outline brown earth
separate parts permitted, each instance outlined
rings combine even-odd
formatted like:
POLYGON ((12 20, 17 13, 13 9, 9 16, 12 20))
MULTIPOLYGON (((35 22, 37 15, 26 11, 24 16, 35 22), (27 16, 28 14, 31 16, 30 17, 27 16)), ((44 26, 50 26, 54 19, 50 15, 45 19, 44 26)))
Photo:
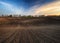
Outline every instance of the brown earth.
POLYGON ((46 18, 48 17, 40 18, 25 18, 11 17, 0 17, 0 43, 60 43, 60 19, 50 18, 51 17, 46 18), (59 24, 59 25, 58 26, 58 24, 59 24))
POLYGON ((47 25, 43 26, 28 26, 24 27, 19 25, 15 26, 8 26, 4 25, 6 26, 1 26, 0 29, 0 43, 60 43, 60 25, 51 25, 45 26, 47 25))

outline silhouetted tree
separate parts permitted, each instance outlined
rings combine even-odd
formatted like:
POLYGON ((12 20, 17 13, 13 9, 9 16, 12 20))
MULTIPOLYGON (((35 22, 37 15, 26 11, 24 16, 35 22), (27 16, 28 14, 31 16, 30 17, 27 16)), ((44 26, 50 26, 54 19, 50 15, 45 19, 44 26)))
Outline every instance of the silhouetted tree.
POLYGON ((9 15, 9 17, 12 17, 12 15, 9 15))

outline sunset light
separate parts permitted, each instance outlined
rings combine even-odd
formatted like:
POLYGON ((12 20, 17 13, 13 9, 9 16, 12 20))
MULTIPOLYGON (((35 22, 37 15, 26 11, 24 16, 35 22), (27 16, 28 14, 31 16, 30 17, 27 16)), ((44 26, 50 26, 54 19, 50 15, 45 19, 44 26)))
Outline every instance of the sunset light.
POLYGON ((40 14, 45 15, 49 16, 49 15, 53 16, 54 15, 59 16, 60 14, 60 1, 56 1, 58 2, 53 2, 42 6, 37 8, 36 7, 35 14, 32 15, 42 15, 40 14))

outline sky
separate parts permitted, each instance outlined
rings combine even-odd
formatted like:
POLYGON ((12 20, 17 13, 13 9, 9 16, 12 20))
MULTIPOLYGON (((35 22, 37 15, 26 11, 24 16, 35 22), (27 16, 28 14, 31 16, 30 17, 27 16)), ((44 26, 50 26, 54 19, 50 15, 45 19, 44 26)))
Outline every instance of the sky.
POLYGON ((4 15, 8 14, 9 16, 9 14, 16 15, 59 15, 60 13, 59 14, 60 8, 60 0, 0 0, 0 15, 4 15))

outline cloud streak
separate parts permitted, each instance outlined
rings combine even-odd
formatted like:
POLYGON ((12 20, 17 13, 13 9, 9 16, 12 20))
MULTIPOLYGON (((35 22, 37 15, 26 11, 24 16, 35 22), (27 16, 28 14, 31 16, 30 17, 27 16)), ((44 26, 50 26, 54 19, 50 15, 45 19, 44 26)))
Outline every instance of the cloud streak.
MULTIPOLYGON (((2 4, 2 6, 4 6, 5 9, 6 9, 6 11, 5 10, 3 12, 5 12, 9 14, 7 11, 9 11, 10 12, 10 14, 21 14, 23 12, 23 8, 21 8, 19 9, 19 8, 17 8, 16 6, 14 6, 8 3, 10 3, 0 2, 0 4, 2 4)), ((0 13, 3 14, 3 13, 0 13)), ((3 10, 3 9, 2 9, 3 10)))
MULTIPOLYGON (((9 14, 15 14, 28 15, 34 15, 32 16, 39 15, 60 15, 60 0, 56 0, 53 2, 51 2, 47 4, 47 3, 42 5, 38 4, 33 3, 35 4, 29 8, 24 9, 26 8, 22 7, 20 7, 20 8, 9 3, 8 3, 1 1, 0 2, 1 5, 5 7, 2 8, 3 11, 0 10, 0 14, 6 14, 6 13, 9 14), (4 12, 5 13, 3 13, 3 12, 4 12)), ((26 1, 27 4, 28 2, 28 0, 24 0, 26 1)), ((38 1, 36 0, 35 3, 37 1, 38 3, 39 0, 38 1)), ((34 2, 34 1, 35 0, 31 1, 34 2)), ((44 1, 45 0, 43 0, 43 1, 44 1)), ((30 3, 31 3, 31 2, 30 1, 30 3)), ((29 4, 28 3, 28 5, 29 5, 29 4)))
POLYGON ((56 1, 51 3, 50 3, 40 6, 41 5, 36 6, 38 5, 32 7, 31 9, 30 7, 29 14, 30 14, 34 16, 37 15, 60 15, 60 1, 56 1))

